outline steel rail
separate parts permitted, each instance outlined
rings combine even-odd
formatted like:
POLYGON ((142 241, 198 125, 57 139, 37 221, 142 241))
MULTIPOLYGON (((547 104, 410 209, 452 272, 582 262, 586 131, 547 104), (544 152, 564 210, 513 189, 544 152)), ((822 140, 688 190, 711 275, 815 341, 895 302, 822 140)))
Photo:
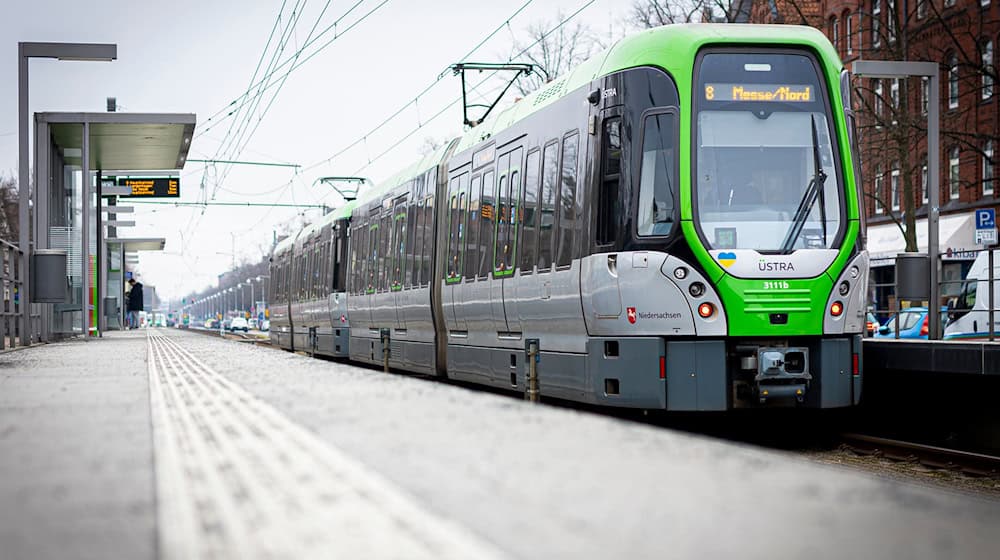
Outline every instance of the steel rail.
POLYGON ((981 476, 1000 476, 1000 456, 991 455, 906 441, 854 433, 844 433, 839 436, 847 446, 862 453, 880 453, 886 458, 903 461, 915 461, 930 467, 959 470, 966 473, 981 476))

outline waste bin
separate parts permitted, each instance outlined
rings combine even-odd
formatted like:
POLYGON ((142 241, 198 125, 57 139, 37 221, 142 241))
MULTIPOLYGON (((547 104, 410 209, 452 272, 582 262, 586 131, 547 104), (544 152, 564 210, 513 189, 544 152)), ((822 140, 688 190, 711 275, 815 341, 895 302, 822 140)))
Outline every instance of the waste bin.
POLYGON ((929 277, 930 267, 930 260, 928 255, 924 253, 899 253, 896 258, 896 295, 897 301, 927 301, 930 297, 930 281, 929 277))
POLYGON ((52 249, 40 249, 33 252, 30 273, 31 288, 30 293, 32 303, 66 303, 69 299, 69 290, 67 274, 67 255, 65 251, 52 249))

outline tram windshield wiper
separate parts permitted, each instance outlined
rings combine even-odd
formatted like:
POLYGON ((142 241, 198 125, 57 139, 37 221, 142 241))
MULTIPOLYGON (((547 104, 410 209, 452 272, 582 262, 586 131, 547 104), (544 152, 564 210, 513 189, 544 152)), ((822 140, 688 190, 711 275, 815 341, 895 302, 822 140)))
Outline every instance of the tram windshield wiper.
POLYGON ((795 214, 793 222, 788 231, 782 244, 781 252, 785 254, 790 253, 804 226, 818 197, 823 239, 823 246, 827 247, 827 232, 825 194, 824 184, 827 176, 823 170, 818 144, 818 134, 815 121, 815 116, 811 114, 811 134, 815 173, 806 188, 795 214))

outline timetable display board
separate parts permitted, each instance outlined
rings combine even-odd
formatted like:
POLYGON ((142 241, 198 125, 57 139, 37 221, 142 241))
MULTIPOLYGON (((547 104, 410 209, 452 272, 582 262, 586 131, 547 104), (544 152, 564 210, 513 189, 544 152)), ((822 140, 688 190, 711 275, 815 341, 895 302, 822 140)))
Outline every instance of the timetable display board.
POLYGON ((118 178, 116 183, 120 186, 126 186, 131 188, 131 195, 123 195, 122 198, 176 198, 180 197, 179 188, 179 178, 137 178, 131 177, 129 178, 118 178))

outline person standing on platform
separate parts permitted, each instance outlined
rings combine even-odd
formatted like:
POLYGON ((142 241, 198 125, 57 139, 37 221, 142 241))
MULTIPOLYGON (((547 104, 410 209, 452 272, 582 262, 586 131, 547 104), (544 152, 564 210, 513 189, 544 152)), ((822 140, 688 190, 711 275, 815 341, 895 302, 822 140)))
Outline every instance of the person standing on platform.
POLYGON ((139 312, 143 311, 143 284, 137 281, 133 278, 128 281, 130 288, 127 301, 128 319, 129 328, 139 328, 139 312))

